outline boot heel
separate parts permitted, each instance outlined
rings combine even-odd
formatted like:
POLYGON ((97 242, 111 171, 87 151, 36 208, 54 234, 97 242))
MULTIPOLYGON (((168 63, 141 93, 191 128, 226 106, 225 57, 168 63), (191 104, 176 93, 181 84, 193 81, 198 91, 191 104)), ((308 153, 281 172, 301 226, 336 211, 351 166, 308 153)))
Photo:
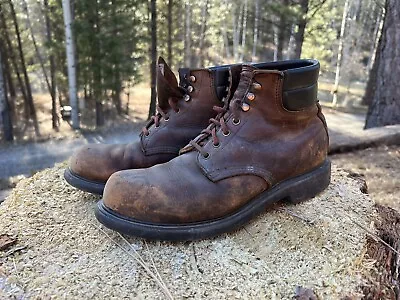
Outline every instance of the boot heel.
POLYGON ((328 159, 321 166, 314 170, 310 172, 300 176, 294 179, 295 183, 291 185, 288 191, 288 196, 284 199, 292 204, 296 204, 314 197, 327 188, 330 182, 331 174, 331 163, 328 159))

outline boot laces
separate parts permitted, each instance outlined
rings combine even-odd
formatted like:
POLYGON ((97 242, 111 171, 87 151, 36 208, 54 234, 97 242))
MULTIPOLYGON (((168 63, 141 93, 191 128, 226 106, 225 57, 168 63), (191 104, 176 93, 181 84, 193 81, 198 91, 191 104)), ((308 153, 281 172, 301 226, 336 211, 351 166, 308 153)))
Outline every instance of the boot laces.
POLYGON ((202 131, 200 135, 193 140, 188 144, 198 151, 204 158, 208 158, 211 155, 203 148, 211 136, 214 148, 220 147, 220 142, 216 132, 221 129, 223 135, 226 136, 230 135, 230 129, 227 123, 227 120, 232 117, 232 121, 233 125, 238 125, 240 122, 239 116, 240 110, 247 111, 250 106, 249 101, 254 101, 254 95, 250 91, 253 89, 260 89, 262 85, 249 78, 244 78, 239 85, 234 95, 230 106, 228 98, 224 98, 224 107, 214 107, 214 110, 219 114, 214 118, 209 119, 210 125, 202 131))
POLYGON ((228 108, 228 100, 223 107, 214 106, 212 109, 218 113, 216 117, 209 120, 210 125, 205 129, 201 133, 198 137, 188 143, 206 158, 210 155, 203 147, 209 139, 211 137, 214 147, 219 147, 220 143, 217 132, 220 128, 224 136, 230 135, 230 129, 227 123, 228 118, 233 115, 233 120, 234 124, 238 124, 240 121, 238 117, 240 105, 240 99, 234 99, 233 108, 228 108))
MULTIPOLYGON (((150 135, 150 127, 154 124, 157 129, 160 125, 161 118, 168 122, 170 115, 170 109, 165 109, 163 110, 157 103, 156 108, 155 116, 154 114, 149 121, 142 129, 142 134, 146 136, 150 135)), ((170 107, 175 113, 179 113, 180 109, 178 104, 179 100, 183 99, 188 96, 189 96, 190 91, 189 90, 189 85, 186 83, 180 83, 182 84, 178 87, 182 92, 182 97, 179 98, 175 97, 171 97, 168 99, 168 103, 170 107)))

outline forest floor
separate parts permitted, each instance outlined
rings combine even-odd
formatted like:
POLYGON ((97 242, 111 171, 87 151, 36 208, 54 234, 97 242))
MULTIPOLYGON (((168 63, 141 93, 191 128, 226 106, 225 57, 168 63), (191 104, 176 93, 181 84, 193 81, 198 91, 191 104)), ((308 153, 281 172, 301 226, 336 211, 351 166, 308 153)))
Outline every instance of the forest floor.
MULTIPOLYGON (((50 140, 56 140, 82 138, 84 135, 96 133, 94 134, 104 135, 108 133, 127 130, 134 124, 139 122, 143 122, 147 119, 150 95, 150 88, 148 83, 141 83, 130 89, 129 100, 126 93, 122 93, 121 98, 123 111, 128 111, 128 114, 117 115, 111 101, 105 104, 103 108, 106 119, 106 123, 100 128, 96 128, 94 121, 95 119, 95 112, 93 107, 80 108, 82 112, 81 119, 81 130, 73 130, 68 121, 63 121, 60 116, 60 126, 58 131, 54 131, 52 127, 51 110, 51 99, 49 95, 38 93, 34 94, 34 99, 40 131, 40 137, 36 136, 32 124, 27 124, 20 122, 14 126, 15 140, 13 144, 22 144, 34 142, 42 142, 50 140)), ((365 115, 367 109, 360 104, 364 88, 363 83, 353 83, 350 87, 342 85, 339 86, 339 98, 340 106, 333 109, 336 111, 359 115, 365 115)), ((333 108, 330 102, 332 96, 330 93, 333 87, 332 80, 328 79, 321 79, 319 85, 319 98, 322 104, 326 109, 333 108)), ((0 147, 5 146, 1 131, 0 132, 0 147)), ((17 106, 17 111, 22 111, 22 107, 17 106)))
MULTIPOLYGON (((22 144, 36 142, 44 142, 50 140, 57 140, 81 138, 89 134, 96 134, 103 135, 114 132, 126 131, 138 122, 143 122, 147 119, 150 95, 150 89, 148 84, 143 83, 131 88, 128 106, 128 97, 124 92, 121 96, 122 106, 124 113, 128 110, 128 114, 117 115, 113 104, 108 103, 104 105, 103 109, 105 117, 105 125, 96 129, 95 122, 95 111, 93 107, 80 108, 82 113, 80 119, 81 130, 74 130, 68 121, 62 120, 60 115, 60 126, 58 131, 53 130, 52 126, 51 109, 51 98, 46 94, 34 94, 34 99, 40 132, 40 136, 36 136, 33 126, 29 122, 28 127, 25 122, 20 122, 14 125, 14 130, 15 140, 12 144, 22 144)), ((0 130, 0 147, 10 145, 2 140, 2 133, 0 130)), ((18 107, 18 111, 22 111, 22 108, 18 107)))
POLYGON ((338 167, 353 173, 358 174, 365 179, 368 188, 368 192, 372 199, 378 204, 385 205, 400 211, 400 146, 384 146, 340 154, 331 155, 330 157, 333 163, 338 167))

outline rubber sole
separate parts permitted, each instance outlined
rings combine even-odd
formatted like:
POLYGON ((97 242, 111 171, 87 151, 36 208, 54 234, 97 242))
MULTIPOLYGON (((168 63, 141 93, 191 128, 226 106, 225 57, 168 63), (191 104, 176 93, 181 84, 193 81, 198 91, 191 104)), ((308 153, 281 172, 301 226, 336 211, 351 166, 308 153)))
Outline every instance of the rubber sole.
POLYGON ((314 197, 329 186, 331 174, 331 163, 327 159, 321 166, 308 173, 287 180, 262 193, 250 201, 240 209, 231 215, 221 218, 202 222, 182 224, 164 224, 144 222, 130 218, 125 217, 113 211, 105 206, 102 199, 99 201, 95 210, 96 218, 104 225, 109 228, 128 235, 136 236, 152 240, 185 241, 202 239, 212 237, 224 233, 232 231, 245 224, 253 218, 263 212, 269 206, 274 203, 281 201, 288 201, 292 203, 299 203, 314 197))
POLYGON ((69 168, 67 168, 64 173, 64 177, 67 182, 72 186, 84 191, 95 194, 100 195, 102 195, 104 190, 105 184, 106 183, 93 181, 84 178, 76 174, 69 168))

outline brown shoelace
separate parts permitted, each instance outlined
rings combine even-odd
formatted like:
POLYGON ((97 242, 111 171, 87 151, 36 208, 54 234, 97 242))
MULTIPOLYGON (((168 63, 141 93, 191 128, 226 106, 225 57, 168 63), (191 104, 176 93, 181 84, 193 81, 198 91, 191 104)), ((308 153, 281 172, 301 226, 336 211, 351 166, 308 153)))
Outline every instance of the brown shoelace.
MULTIPOLYGON (((162 118, 166 121, 170 120, 169 119, 169 114, 162 109, 157 104, 156 109, 156 113, 155 115, 151 117, 150 121, 146 124, 146 126, 142 128, 142 133, 146 136, 148 136, 150 131, 149 130, 150 126, 154 123, 155 127, 159 127, 161 118, 162 118)), ((179 112, 179 108, 177 104, 178 104, 179 98, 169 98, 168 101, 169 105, 173 111, 174 110, 177 114, 179 112)))
POLYGON ((234 125, 238 125, 240 123, 239 114, 239 110, 247 111, 250 107, 248 100, 254 100, 254 94, 250 93, 253 89, 261 89, 261 85, 251 79, 242 82, 239 86, 232 100, 232 107, 229 107, 229 101, 225 99, 226 104, 222 107, 215 106, 213 109, 219 114, 214 118, 210 118, 210 125, 206 129, 202 131, 200 135, 190 142, 189 145, 196 149, 203 157, 208 158, 210 154, 206 151, 203 147, 209 137, 212 136, 213 146, 218 148, 220 144, 217 134, 218 129, 220 128, 224 136, 228 136, 230 132, 229 128, 226 122, 227 119, 232 116, 234 125), (253 97, 249 99, 249 95, 253 97))
POLYGON ((219 147, 220 143, 217 134, 218 129, 221 128, 223 135, 228 136, 230 133, 229 127, 226 123, 226 119, 231 115, 233 115, 233 122, 237 124, 241 121, 238 118, 238 110, 240 107, 240 99, 235 99, 233 104, 234 108, 229 110, 228 106, 228 102, 222 107, 214 106, 213 109, 219 114, 214 118, 209 119, 210 125, 205 129, 201 133, 196 139, 192 140, 189 144, 202 154, 206 159, 210 154, 203 149, 204 141, 208 139, 211 135, 214 147, 219 147))

